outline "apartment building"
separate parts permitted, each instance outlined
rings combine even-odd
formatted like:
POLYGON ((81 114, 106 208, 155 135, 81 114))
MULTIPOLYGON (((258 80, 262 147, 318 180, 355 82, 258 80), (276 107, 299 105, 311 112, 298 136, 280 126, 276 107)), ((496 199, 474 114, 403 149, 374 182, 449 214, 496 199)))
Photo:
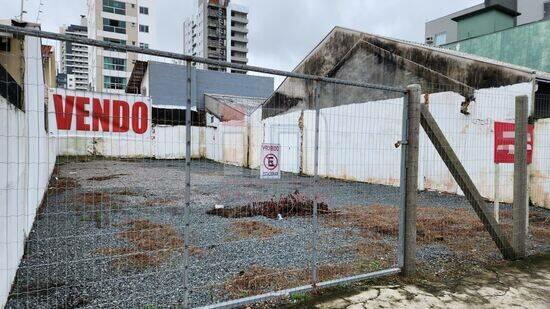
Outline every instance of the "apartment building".
MULTIPOLYGON (((233 63, 246 65, 248 61, 248 8, 234 3, 229 0, 198 0, 196 13, 184 22, 184 53, 187 54, 210 59, 225 61, 233 63)), ((199 68, 220 71, 226 71, 226 69, 210 65, 199 65, 199 68)), ((246 71, 240 70, 231 70, 231 72, 240 73, 246 73, 246 71)))
MULTIPOLYGON (((113 44, 128 45, 150 48, 153 43, 155 27, 153 21, 153 0, 88 0, 88 38, 102 40, 113 44)), ((133 53, 126 53, 94 47, 90 47, 90 57, 89 66, 91 90, 100 92, 119 93, 124 93, 129 78, 136 60, 147 60, 133 53)))
MULTIPOLYGON (((69 42, 61 42, 60 49, 60 74, 65 75, 61 79, 66 79, 71 81, 71 83, 60 84, 63 86, 70 87, 69 89, 83 90, 90 90, 89 75, 89 53, 88 46, 81 44, 69 42)), ((60 28, 60 33, 83 37, 87 37, 87 19, 83 14, 81 17, 81 23, 78 25, 74 25, 64 26, 60 28)))
POLYGON ((466 17, 470 18, 470 24, 478 28, 470 34, 473 35, 480 35, 480 30, 495 32, 502 30, 506 27, 513 27, 527 24, 550 18, 550 0, 485 0, 474 6, 430 21, 426 23, 425 36, 425 42, 429 45, 439 46, 455 42, 464 38, 460 34, 458 23, 466 17), (505 19, 513 15, 512 25, 505 19), (477 21, 471 18, 473 15, 477 16, 477 21))

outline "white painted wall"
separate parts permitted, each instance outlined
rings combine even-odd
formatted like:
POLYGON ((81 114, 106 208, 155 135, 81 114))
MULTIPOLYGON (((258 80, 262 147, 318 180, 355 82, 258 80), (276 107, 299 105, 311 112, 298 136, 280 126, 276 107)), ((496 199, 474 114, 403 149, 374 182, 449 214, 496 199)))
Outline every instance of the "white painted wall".
MULTIPOLYGON (((402 98, 381 101, 360 103, 322 109, 320 115, 319 174, 326 177, 395 186, 399 186, 401 150, 393 146, 401 137, 402 98)), ((204 158, 232 165, 258 168, 260 164, 260 148, 262 143, 280 143, 282 149, 280 161, 282 171, 312 175, 314 170, 314 134, 315 112, 310 110, 292 112, 262 120, 260 108, 244 121, 216 123, 216 127, 192 128, 192 158, 204 158)), ((482 195, 486 198, 493 200, 495 166, 493 162, 494 132, 494 121, 514 121, 516 95, 526 95, 531 99, 532 91, 530 82, 506 87, 476 91, 476 102, 470 106, 471 115, 466 116, 458 112, 463 99, 459 94, 450 92, 431 94, 428 107, 482 195)), ((185 127, 156 126, 152 132, 151 142, 127 139, 104 141, 103 148, 73 140, 66 147, 60 144, 63 154, 89 154, 92 147, 96 154, 108 156, 146 156, 161 159, 185 159, 185 127)), ((424 132, 420 132, 419 189, 458 194, 463 194, 424 132)), ((531 198, 536 205, 550 207, 550 165, 548 143, 548 131, 550 121, 544 120, 536 123, 534 161, 531 167, 531 198)), ((500 190, 502 202, 513 202, 513 164, 503 164, 501 168, 500 190)))
MULTIPOLYGON (((153 128, 153 133, 152 146, 153 156, 158 159, 185 159, 186 155, 186 126, 157 126, 153 128)), ((201 134, 204 134, 204 128, 192 127, 191 134, 191 156, 195 159, 201 158, 199 143, 201 134)))
POLYGON ((25 240, 32 227, 37 210, 47 190, 48 182, 55 164, 57 149, 55 140, 48 136, 45 126, 44 107, 44 98, 45 92, 41 59, 41 40, 36 38, 26 37, 24 45, 25 55, 25 78, 24 82, 25 92, 25 112, 19 110, 0 97, 0 144, 4 146, 0 150, 0 207, 0 259, 0 305, 4 304, 7 298, 21 258, 24 252, 25 240))
POLYGON ((550 119, 538 120, 535 125, 533 162, 530 168, 530 175, 529 179, 530 183, 530 198, 535 205, 545 206, 546 208, 550 208, 550 119))
MULTIPOLYGON (((324 177, 343 179, 395 186, 399 185, 400 161, 400 149, 394 148, 394 143, 401 139, 401 126, 402 104, 400 99, 346 105, 322 109, 320 115, 319 174, 324 177)), ((430 110, 466 169, 483 196, 493 200, 495 166, 493 162, 494 132, 494 121, 514 121, 515 113, 515 96, 527 95, 531 101, 532 86, 529 82, 505 87, 476 91, 476 102, 470 106, 471 115, 466 116, 459 113, 459 107, 464 98, 454 92, 432 94, 429 99, 430 110)), ((535 145, 534 160, 530 168, 530 184, 531 199, 537 206, 550 207, 550 161, 549 136, 550 120, 537 121, 535 128, 535 145)), ((419 188, 456 194, 463 194, 442 160, 424 132, 421 130, 420 143, 419 188)), ((267 119, 259 126, 263 129, 266 142, 281 143, 284 152, 285 140, 277 140, 281 128, 287 129, 299 127, 301 112, 292 112, 267 119)), ((301 158, 302 174, 313 175, 314 123, 314 111, 304 111, 301 158)), ((513 164, 501 165, 500 193, 502 201, 510 203, 513 201, 513 164)), ((283 164, 281 169, 289 171, 283 164)))

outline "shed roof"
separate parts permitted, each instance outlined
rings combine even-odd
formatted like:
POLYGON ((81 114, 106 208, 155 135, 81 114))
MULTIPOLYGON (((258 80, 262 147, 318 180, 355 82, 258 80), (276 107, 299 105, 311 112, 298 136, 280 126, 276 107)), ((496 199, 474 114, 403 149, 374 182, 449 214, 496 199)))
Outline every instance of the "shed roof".
MULTIPOLYGON (((460 52, 409 41, 391 38, 339 27, 335 27, 295 68, 295 72, 307 74, 345 79, 404 88, 409 84, 420 83, 424 93, 434 93, 444 91, 453 91, 459 93, 465 97, 473 95, 476 89, 492 88, 528 82, 538 79, 550 81, 550 74, 491 59, 460 52)), ((265 103, 264 118, 295 109, 314 108, 310 96, 313 85, 309 82, 287 77, 265 103)), ((360 102, 393 98, 395 95, 369 89, 356 89, 337 87, 332 90, 327 89, 321 99, 321 107, 325 107, 360 102)))
MULTIPOLYGON (((421 43, 399 39, 378 35, 337 26, 332 29, 327 35, 296 67, 293 71, 298 71, 304 65, 306 61, 322 49, 329 43, 330 39, 338 33, 353 35, 356 37, 353 45, 362 42, 371 42, 376 39, 398 44, 395 49, 388 51, 396 54, 397 49, 407 48, 406 47, 433 52, 444 57, 455 58, 460 61, 471 61, 475 64, 487 64, 492 66, 515 71, 519 74, 528 74, 533 75, 538 78, 545 79, 550 81, 550 73, 538 71, 525 67, 512 64, 488 58, 439 47, 432 46, 421 43)), ((414 61, 416 59, 408 59, 414 61)))
POLYGON ((216 94, 205 94, 205 110, 218 118, 224 120, 228 114, 234 114, 236 113, 245 116, 249 116, 266 101, 266 98, 239 96, 216 94), (230 113, 226 112, 230 110, 230 113))

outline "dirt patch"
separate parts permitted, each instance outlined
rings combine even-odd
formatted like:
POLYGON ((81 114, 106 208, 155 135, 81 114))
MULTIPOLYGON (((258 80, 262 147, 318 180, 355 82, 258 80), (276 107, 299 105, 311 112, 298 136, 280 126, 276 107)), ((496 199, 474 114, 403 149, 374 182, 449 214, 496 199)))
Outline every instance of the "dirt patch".
POLYGON ((267 239, 272 237, 277 234, 281 233, 282 231, 281 229, 265 223, 258 221, 240 221, 236 222, 233 222, 231 226, 234 234, 241 238, 254 238, 267 239))
MULTIPOLYGON (((311 283, 311 268, 307 267, 303 269, 280 270, 272 269, 254 265, 226 281, 224 286, 226 291, 233 297, 239 297, 252 295, 256 295, 272 291, 285 289, 311 283)), ((325 281, 343 277, 358 273, 361 269, 356 266, 347 264, 331 265, 326 264, 318 266, 318 277, 320 281, 325 281)))
MULTIPOLYGON (((311 216, 313 212, 314 201, 296 190, 295 192, 285 196, 282 196, 278 199, 272 199, 268 201, 254 202, 246 206, 233 208, 213 209, 206 212, 210 215, 215 215, 227 218, 240 218, 262 216, 273 219, 277 219, 279 214, 285 218, 292 217, 298 217, 311 216)), ((333 213, 325 202, 318 202, 318 215, 325 215, 333 213)))
POLYGON ((111 193, 103 192, 88 192, 84 193, 81 193, 76 196, 71 202, 79 202, 86 205, 104 205, 109 204, 112 200, 110 194, 111 193))
POLYGON ((114 175, 102 176, 97 176, 88 178, 87 180, 92 181, 105 181, 119 178, 122 176, 126 176, 129 174, 112 174, 114 175))
POLYGON ((372 243, 361 242, 356 245, 356 250, 359 255, 364 258, 368 258, 373 261, 385 261, 388 267, 395 262, 396 252, 396 247, 392 244, 381 241, 370 242, 372 243))
MULTIPOLYGON (((155 223, 148 220, 135 220, 123 224, 126 230, 117 234, 118 237, 130 243, 129 247, 109 248, 104 248, 97 250, 97 253, 115 257, 113 264, 116 268, 142 268, 160 265, 169 259, 176 250, 183 250, 183 240, 180 234, 170 225, 155 223)), ((201 251, 196 248, 190 248, 190 254, 197 254, 201 251)))
POLYGON ((48 197, 49 196, 57 194, 60 194, 68 190, 76 189, 81 187, 79 183, 75 178, 69 177, 61 177, 57 167, 55 167, 49 182, 47 193, 48 197))
POLYGON ((133 191, 128 188, 123 188, 125 189, 122 189, 111 192, 111 194, 115 195, 128 196, 140 196, 141 194, 137 192, 133 191))
MULTIPOLYGON (((468 209, 449 209, 421 206, 417 208, 417 242, 421 244, 428 244, 436 242, 443 242, 452 245, 459 245, 457 241, 476 243, 471 238, 476 237, 487 236, 483 225, 475 213, 468 209)), ((396 207, 376 204, 366 207, 349 207, 324 219, 324 224, 331 227, 346 228, 357 228, 366 237, 371 237, 378 238, 388 236, 393 237, 397 237, 398 233, 398 223, 399 209, 396 207)), ((509 224, 504 222, 503 227, 509 224)))
POLYGON ((145 202, 145 206, 152 207, 164 206, 169 205, 174 205, 179 201, 176 199, 166 199, 161 198, 157 199, 152 199, 148 200, 145 202))
POLYGON ((338 228, 358 228, 365 237, 376 236, 375 239, 385 235, 390 236, 397 236, 398 232, 398 209, 392 206, 372 205, 368 207, 356 206, 345 208, 338 212, 330 216, 325 217, 323 222, 326 226, 338 228))

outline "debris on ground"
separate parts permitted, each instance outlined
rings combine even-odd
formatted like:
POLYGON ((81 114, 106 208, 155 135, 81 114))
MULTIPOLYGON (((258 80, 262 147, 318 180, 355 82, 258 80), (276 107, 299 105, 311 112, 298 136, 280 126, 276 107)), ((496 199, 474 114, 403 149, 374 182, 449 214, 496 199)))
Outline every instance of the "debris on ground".
MULTIPOLYGON (((213 209, 206 212, 210 215, 215 215, 227 218, 240 218, 262 216, 272 219, 276 219, 280 216, 289 217, 301 217, 310 216, 313 214, 314 200, 297 191, 294 192, 285 196, 281 196, 278 200, 274 198, 268 201, 254 202, 246 206, 231 208, 213 209)), ((317 206, 319 216, 320 215, 325 215, 334 213, 329 208, 327 204, 323 202, 319 202, 317 206)))
POLYGON ((75 178, 69 177, 61 177, 58 168, 56 167, 53 172, 49 182, 48 187, 47 195, 50 196, 57 194, 60 194, 68 190, 76 189, 81 187, 79 183, 75 178))
MULTIPOLYGON (((132 246, 113 248, 104 248, 97 250, 97 253, 114 257, 113 265, 117 268, 123 268, 128 267, 141 268, 159 265, 168 260, 176 250, 182 250, 184 242, 179 233, 171 226, 167 224, 160 224, 152 222, 148 220, 135 220, 122 224, 127 229, 117 234, 118 237, 130 243, 132 246)), ((189 253, 196 254, 201 251, 196 248, 191 248, 189 253)))

